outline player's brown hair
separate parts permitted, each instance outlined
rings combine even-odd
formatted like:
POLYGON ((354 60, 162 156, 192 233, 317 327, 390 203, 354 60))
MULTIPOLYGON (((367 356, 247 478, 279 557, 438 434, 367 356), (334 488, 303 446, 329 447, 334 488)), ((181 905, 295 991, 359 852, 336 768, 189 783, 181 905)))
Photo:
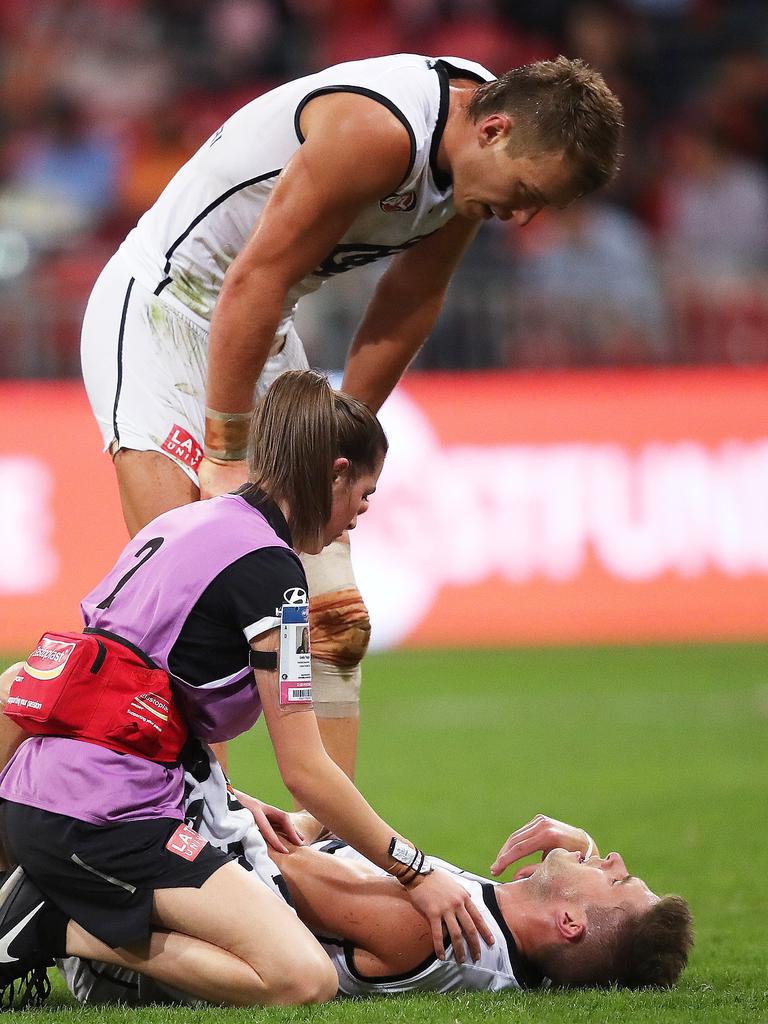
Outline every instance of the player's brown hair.
POLYGON ((557 59, 541 61, 509 70, 494 81, 482 84, 474 94, 467 108, 468 116, 475 122, 492 113, 504 113, 514 118, 514 127, 510 140, 510 151, 515 154, 535 155, 563 151, 573 168, 576 186, 581 194, 590 192, 611 181, 618 171, 620 160, 619 149, 623 124, 623 108, 621 102, 609 88, 600 73, 582 61, 569 59, 561 55, 557 59))
POLYGON ((367 406, 344 393, 334 391, 322 374, 309 370, 292 370, 279 375, 253 413, 249 447, 249 478, 253 486, 267 493, 273 500, 286 502, 289 510, 289 521, 294 547, 300 551, 314 546, 331 513, 332 501, 332 466, 337 457, 349 459, 351 480, 374 468, 387 451, 388 443, 379 421, 367 406))
POLYGON ((670 988, 675 984, 686 965, 693 942, 692 918, 687 902, 679 896, 666 895, 643 913, 628 912, 621 908, 587 907, 587 933, 580 942, 548 946, 543 952, 538 965, 557 985, 605 987, 612 985, 634 989, 649 988, 670 988))

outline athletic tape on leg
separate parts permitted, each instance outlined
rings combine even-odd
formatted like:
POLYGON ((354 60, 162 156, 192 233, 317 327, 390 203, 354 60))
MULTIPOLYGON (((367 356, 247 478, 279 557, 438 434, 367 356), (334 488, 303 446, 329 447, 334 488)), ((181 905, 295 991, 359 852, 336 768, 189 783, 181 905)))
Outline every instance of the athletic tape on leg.
POLYGON ((348 668, 343 668, 313 657, 312 662, 314 711, 317 718, 355 718, 359 716, 359 699, 361 683, 361 669, 359 665, 348 668))
POLYGON ((343 539, 333 543, 316 556, 302 555, 310 590, 310 615, 314 708, 318 718, 345 718, 358 716, 361 679, 360 663, 367 649, 370 633, 370 622, 367 610, 356 586, 350 558, 350 544, 343 539))

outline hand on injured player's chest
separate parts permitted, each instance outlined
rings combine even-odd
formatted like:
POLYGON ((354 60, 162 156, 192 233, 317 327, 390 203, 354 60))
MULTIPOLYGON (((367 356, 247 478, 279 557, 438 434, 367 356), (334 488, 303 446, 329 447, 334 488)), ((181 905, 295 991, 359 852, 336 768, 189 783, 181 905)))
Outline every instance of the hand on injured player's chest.
POLYGON ((445 959, 445 947, 444 932, 447 931, 456 961, 463 964, 466 956, 466 943, 473 961, 477 961, 480 956, 482 940, 491 946, 495 940, 487 924, 465 888, 447 872, 441 869, 436 869, 429 874, 419 876, 407 885, 407 891, 412 904, 429 922, 435 952, 440 959, 445 959))
POLYGON ((258 829, 268 846, 277 852, 286 854, 290 852, 283 839, 296 846, 304 845, 305 840, 303 834, 297 828, 292 814, 240 791, 234 790, 235 795, 239 801, 252 815, 258 829))

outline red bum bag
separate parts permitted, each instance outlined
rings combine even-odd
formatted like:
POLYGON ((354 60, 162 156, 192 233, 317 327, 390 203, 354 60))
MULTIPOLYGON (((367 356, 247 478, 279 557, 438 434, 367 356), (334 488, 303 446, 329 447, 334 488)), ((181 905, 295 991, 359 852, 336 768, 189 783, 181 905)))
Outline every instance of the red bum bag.
POLYGON ((45 633, 11 683, 5 713, 29 734, 74 738, 161 763, 177 762, 188 734, 187 726, 174 703, 169 677, 136 648, 108 633, 45 633))

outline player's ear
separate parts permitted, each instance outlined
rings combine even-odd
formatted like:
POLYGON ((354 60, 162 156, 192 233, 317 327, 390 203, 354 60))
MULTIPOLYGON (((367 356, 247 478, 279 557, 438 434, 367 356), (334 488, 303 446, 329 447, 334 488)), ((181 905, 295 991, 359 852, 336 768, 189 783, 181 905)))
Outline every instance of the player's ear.
POLYGON ((513 124, 513 120, 509 115, 502 113, 496 113, 488 115, 478 122, 477 127, 481 146, 492 145, 497 142, 506 140, 509 136, 513 124))
POLYGON ((586 916, 583 911, 570 907, 557 907, 555 915, 555 924, 559 937, 568 942, 576 942, 582 939, 586 932, 586 916))

